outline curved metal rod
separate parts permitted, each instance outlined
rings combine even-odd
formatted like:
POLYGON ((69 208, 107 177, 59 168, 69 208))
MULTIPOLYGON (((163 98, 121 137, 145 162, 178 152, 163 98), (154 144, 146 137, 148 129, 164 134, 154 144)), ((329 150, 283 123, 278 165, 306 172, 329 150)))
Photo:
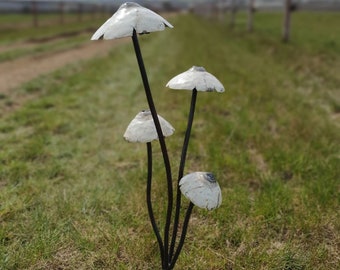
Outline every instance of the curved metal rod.
POLYGON ((182 233, 180 239, 178 246, 172 260, 170 264, 169 269, 173 269, 183 246, 187 232, 187 230, 190 218, 194 205, 191 201, 187 210, 183 225, 182 233))
POLYGON ((161 236, 160 235, 158 227, 156 223, 152 207, 151 195, 152 179, 152 147, 151 142, 148 142, 147 145, 148 168, 147 180, 147 184, 146 195, 148 212, 154 233, 156 236, 160 251, 161 256, 162 268, 164 269, 166 266, 164 259, 164 248, 161 236))
POLYGON ((179 222, 180 209, 181 203, 181 194, 179 186, 179 182, 183 176, 186 158, 187 150, 188 148, 191 131, 192 126, 194 118, 195 108, 197 96, 197 91, 195 87, 192 92, 192 95, 190 109, 188 119, 187 127, 184 140, 182 151, 181 158, 178 175, 177 193, 176 202, 176 209, 175 214, 173 231, 171 243, 169 257, 171 261, 173 254, 174 251, 177 234, 179 222))
POLYGON ((168 205, 167 209, 166 222, 164 232, 164 259, 167 264, 169 263, 168 251, 169 245, 169 234, 171 219, 173 204, 173 190, 172 183, 171 168, 165 141, 160 124, 152 96, 144 64, 139 44, 137 34, 135 29, 133 32, 132 38, 135 52, 141 75, 143 82, 144 88, 150 111, 152 115, 155 125, 159 140, 160 147, 162 152, 167 179, 168 199, 168 205))

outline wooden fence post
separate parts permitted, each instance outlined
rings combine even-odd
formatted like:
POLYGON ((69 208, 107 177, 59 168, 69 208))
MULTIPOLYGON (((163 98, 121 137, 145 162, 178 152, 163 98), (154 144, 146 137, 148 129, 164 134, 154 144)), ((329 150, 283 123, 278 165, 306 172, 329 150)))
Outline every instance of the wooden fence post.
POLYGON ((247 28, 248 32, 252 32, 254 27, 253 26, 253 20, 255 8, 255 0, 249 0, 248 9, 248 17, 247 28))
POLYGON ((64 1, 60 1, 59 4, 59 23, 62 24, 64 23, 64 1))
POLYGON ((229 23, 231 28, 234 28, 235 24, 235 19, 237 10, 237 6, 236 1, 238 0, 231 0, 230 9, 230 23, 229 23))
POLYGON ((283 42, 288 42, 290 38, 290 33, 291 9, 291 0, 283 0, 285 1, 284 6, 284 12, 283 29, 282 38, 283 42))
POLYGON ((33 25, 34 27, 38 27, 38 9, 36 1, 32 0, 31 3, 31 9, 33 21, 33 25))
POLYGON ((79 2, 78 5, 78 22, 81 22, 83 17, 82 14, 83 16, 83 4, 79 2))

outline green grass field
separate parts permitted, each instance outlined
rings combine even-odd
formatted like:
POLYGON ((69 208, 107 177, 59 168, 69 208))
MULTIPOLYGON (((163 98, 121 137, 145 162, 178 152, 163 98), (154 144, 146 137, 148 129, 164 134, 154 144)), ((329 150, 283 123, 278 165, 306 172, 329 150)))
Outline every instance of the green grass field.
POLYGON ((104 14, 100 13, 92 15, 90 14, 84 14, 80 20, 76 14, 66 14, 64 16, 63 24, 60 20, 59 14, 40 14, 38 17, 38 23, 37 27, 34 27, 32 16, 28 14, 24 15, 16 14, 2 14, 0 18, 0 23, 1 37, 0 44, 7 43, 11 43, 15 41, 28 40, 32 40, 49 37, 58 34, 66 34, 71 31, 77 31, 86 29, 93 26, 95 22, 100 23, 104 18, 109 16, 109 14, 104 14))
MULTIPOLYGON (((245 31, 245 17, 241 14, 237 19, 237 27, 232 30, 224 23, 189 15, 178 15, 168 19, 176 28, 140 37, 141 45, 158 113, 168 120, 176 129, 175 134, 167 139, 174 176, 177 170, 190 100, 190 92, 170 90, 164 87, 169 79, 195 65, 203 66, 223 82, 226 93, 199 93, 195 118, 185 172, 200 171, 213 171, 222 189, 223 203, 219 209, 209 212, 195 208, 190 223, 187 238, 176 269, 338 269, 340 262, 340 219, 339 214, 340 168, 339 164, 340 152, 340 36, 335 34, 340 18, 337 13, 296 13, 293 17, 292 43, 284 44, 280 42, 281 14, 257 13, 255 19, 255 32, 250 34, 245 31)), ((146 146, 125 142, 122 136, 128 124, 139 111, 147 108, 140 76, 131 41, 113 48, 109 57, 74 64, 47 76, 41 77, 14 90, 23 95, 34 95, 34 99, 0 119, 0 269, 158 269, 160 265, 157 243, 149 223, 145 201, 146 169, 146 146)), ((154 163, 154 197, 156 216, 163 228, 165 212, 166 186, 162 161, 154 163)), ((156 158, 161 161, 159 146, 154 143, 156 158)), ((6 103, 6 98, 0 98, 0 103, 6 103)), ((187 206, 184 198, 183 210, 187 206)))
POLYGON ((65 14, 63 23, 60 22, 59 15, 53 14, 43 14, 38 17, 38 27, 33 27, 33 23, 32 16, 28 15, 9 15, 3 14, 0 19, 0 63, 5 61, 17 59, 24 56, 28 56, 40 55, 43 53, 51 53, 69 49, 75 48, 83 44, 88 38, 106 18, 105 14, 95 14, 97 15, 84 14, 80 21, 76 14, 65 14), (1 45, 8 48, 1 51, 1 45))

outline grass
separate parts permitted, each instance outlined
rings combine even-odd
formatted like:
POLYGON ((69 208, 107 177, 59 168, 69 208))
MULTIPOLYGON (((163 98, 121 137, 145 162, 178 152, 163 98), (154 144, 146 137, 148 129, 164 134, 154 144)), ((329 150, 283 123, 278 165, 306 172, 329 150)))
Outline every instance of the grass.
POLYGON ((19 15, 11 14, 9 15, 3 15, 0 21, 0 63, 16 59, 25 56, 36 56, 45 53, 51 53, 74 48, 81 46, 96 29, 97 26, 106 18, 105 14, 97 14, 93 16, 85 13, 80 21, 76 14, 65 14, 64 23, 59 23, 59 15, 55 14, 41 14, 39 17, 40 25, 37 27, 32 27, 32 19, 30 15, 19 15))
POLYGON ((77 34, 76 32, 75 36, 66 38, 61 38, 57 41, 45 42, 34 42, 30 44, 33 46, 27 46, 23 45, 17 48, 10 48, 1 53, 0 54, 0 63, 3 62, 12 60, 17 59, 21 57, 28 56, 41 55, 45 53, 55 53, 59 51, 67 50, 81 46, 84 42, 88 40, 88 36, 91 31, 87 31, 87 33, 83 33, 77 34))
MULTIPOLYGON (((167 139, 173 170, 177 169, 191 93, 167 90, 164 86, 169 79, 194 65, 201 65, 220 79, 227 89, 226 94, 199 93, 195 120, 188 155, 186 172, 202 170, 214 172, 222 188, 223 204, 218 210, 211 212, 194 209, 185 246, 178 262, 178 269, 337 269, 339 263, 339 117, 339 37, 332 35, 340 19, 332 14, 294 13, 293 40, 290 44, 282 44, 279 39, 279 26, 279 14, 256 14, 256 32, 247 35, 241 15, 234 31, 219 22, 186 15, 169 18, 176 28, 141 38, 141 44, 158 112, 177 128, 175 135, 167 139), (332 41, 333 50, 323 45, 332 41)), ((0 123, 0 269, 156 269, 160 267, 157 245, 148 220, 144 198, 146 171, 146 146, 123 142, 122 136, 128 124, 137 112, 147 107, 132 46, 128 43, 115 48, 107 59, 96 59, 76 64, 22 86, 18 91, 31 93, 32 88, 39 97, 2 119, 0 123)), ((159 203, 155 209, 160 223, 164 223, 165 180, 161 162, 155 162, 154 199, 159 203)), ((154 144, 156 157, 160 157, 158 145, 154 144)))
POLYGON ((41 14, 39 17, 39 23, 37 27, 33 27, 33 23, 32 16, 28 14, 26 15, 2 14, 0 21, 1 39, 0 44, 12 43, 13 41, 18 42, 28 40, 34 40, 44 38, 46 38, 60 34, 64 34, 68 32, 82 30, 93 27, 95 23, 99 23, 109 15, 103 14, 97 14, 93 16, 85 13, 80 21, 77 14, 64 14, 64 23, 59 22, 59 14, 41 14))
POLYGON ((0 32, 1 34, 0 47, 3 46, 0 51, 0 63, 16 59, 25 56, 37 56, 46 53, 52 53, 64 50, 75 48, 82 45, 97 28, 98 25, 106 18, 105 14, 93 15, 85 14, 79 21, 76 14, 65 14, 65 18, 63 23, 58 22, 58 14, 43 14, 39 16, 41 24, 37 27, 32 27, 32 19, 30 15, 5 14, 0 20, 0 32))

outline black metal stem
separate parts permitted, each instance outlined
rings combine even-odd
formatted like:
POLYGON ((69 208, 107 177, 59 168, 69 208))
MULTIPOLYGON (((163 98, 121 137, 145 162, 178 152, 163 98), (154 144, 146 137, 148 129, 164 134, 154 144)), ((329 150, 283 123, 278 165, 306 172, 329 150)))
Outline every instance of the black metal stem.
POLYGON ((184 243, 187 232, 187 230, 190 218, 194 205, 191 201, 187 210, 183 225, 182 233, 180 239, 179 243, 173 258, 170 264, 170 268, 168 269, 173 269, 178 258, 184 243))
POLYGON ((174 224, 169 256, 171 262, 171 260, 173 255, 177 234, 179 222, 180 209, 181 203, 181 194, 179 186, 179 182, 183 176, 186 158, 187 150, 188 148, 191 131, 193 121, 194 117, 196 101, 197 97, 197 91, 195 87, 192 92, 192 95, 190 109, 188 119, 187 127, 184 140, 182 151, 181 158, 178 175, 177 193, 176 200, 176 207, 174 220, 174 224))
POLYGON ((164 248, 161 236, 160 235, 158 227, 155 220, 153 211, 152 206, 151 196, 152 178, 152 147, 151 142, 148 142, 147 145, 148 168, 147 181, 147 189, 146 191, 147 205, 149 217, 151 222, 154 233, 156 236, 160 251, 162 266, 163 270, 166 266, 164 259, 164 248))
POLYGON ((132 38, 135 52, 140 71, 142 78, 146 96, 148 102, 149 108, 153 118, 158 136, 159 140, 160 147, 162 152, 167 179, 168 199, 168 205, 167 209, 166 222, 164 232, 164 259, 167 264, 169 263, 168 251, 169 245, 169 234, 171 219, 173 203, 173 190, 172 183, 171 168, 165 141, 160 124, 152 96, 144 64, 139 44, 137 34, 135 29, 133 32, 132 38))

